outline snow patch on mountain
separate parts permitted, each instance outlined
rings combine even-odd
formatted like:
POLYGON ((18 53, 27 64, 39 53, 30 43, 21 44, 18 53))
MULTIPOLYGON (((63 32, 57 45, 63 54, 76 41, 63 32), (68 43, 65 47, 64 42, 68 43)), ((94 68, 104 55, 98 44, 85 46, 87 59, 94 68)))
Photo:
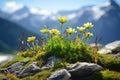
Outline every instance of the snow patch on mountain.
POLYGON ((30 11, 32 14, 38 14, 43 15, 47 15, 47 16, 52 14, 53 13, 47 10, 40 10, 35 8, 31 8, 30 11))
POLYGON ((16 20, 20 20, 29 16, 29 13, 25 13, 21 15, 14 15, 13 14, 12 19, 16 20))
POLYGON ((112 4, 108 1, 109 2, 105 2, 102 6, 101 4, 102 7, 107 7, 111 5, 112 4))
POLYGON ((70 14, 67 16, 69 19, 72 19, 76 17, 77 15, 74 13, 70 14))
POLYGON ((105 12, 104 10, 100 10, 102 9, 98 6, 96 6, 92 8, 94 16, 94 19, 97 20, 102 16, 106 13, 105 12))

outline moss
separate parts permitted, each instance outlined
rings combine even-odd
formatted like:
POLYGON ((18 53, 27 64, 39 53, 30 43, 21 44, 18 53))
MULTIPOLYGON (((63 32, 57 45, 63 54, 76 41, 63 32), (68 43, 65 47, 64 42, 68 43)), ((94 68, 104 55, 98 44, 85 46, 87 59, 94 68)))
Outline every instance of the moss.
POLYGON ((45 70, 41 72, 40 72, 33 76, 30 76, 25 78, 19 79, 22 80, 46 80, 48 76, 51 76, 49 75, 53 72, 50 70, 45 70))
POLYGON ((21 69, 22 70, 28 66, 30 64, 35 61, 37 61, 37 66, 42 66, 45 62, 45 60, 43 60, 43 55, 46 53, 44 52, 40 52, 38 53, 32 57, 25 57, 30 59, 29 60, 21 69))
POLYGON ((99 55, 99 60, 98 64, 102 65, 103 67, 111 70, 120 71, 120 58, 113 57, 113 55, 99 55))
POLYGON ((0 75, 0 80, 6 79, 7 77, 5 75, 1 74, 0 75))
POLYGON ((120 80, 120 72, 111 71, 107 70, 103 70, 105 71, 96 72, 92 74, 92 75, 88 77, 83 79, 84 80, 120 80))
POLYGON ((62 60, 54 64, 53 68, 52 66, 52 71, 54 71, 65 68, 66 67, 68 63, 64 62, 62 60))

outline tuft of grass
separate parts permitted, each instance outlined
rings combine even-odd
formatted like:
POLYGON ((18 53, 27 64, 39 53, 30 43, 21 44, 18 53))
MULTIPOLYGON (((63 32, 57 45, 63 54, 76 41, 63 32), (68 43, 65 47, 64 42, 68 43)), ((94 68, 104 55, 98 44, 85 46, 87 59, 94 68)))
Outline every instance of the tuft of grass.
MULTIPOLYGON (((96 72, 92 74, 92 75, 88 77, 83 79, 84 80, 120 80, 120 72, 111 71, 107 70, 103 70, 105 71, 96 72)), ((78 80, 79 80, 79 79, 78 78, 78 80)))

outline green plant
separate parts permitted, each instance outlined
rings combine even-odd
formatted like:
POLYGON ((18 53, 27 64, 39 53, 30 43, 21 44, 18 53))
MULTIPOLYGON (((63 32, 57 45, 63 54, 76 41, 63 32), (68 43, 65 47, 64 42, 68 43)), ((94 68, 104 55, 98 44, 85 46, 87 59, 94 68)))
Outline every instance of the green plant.
POLYGON ((103 67, 108 69, 116 71, 120 71, 120 59, 115 57, 112 56, 114 55, 103 55, 99 54, 98 57, 98 64, 102 65, 103 67))
POLYGON ((64 60, 62 60, 54 64, 53 68, 52 66, 52 71, 58 70, 64 68, 66 68, 67 64, 64 60))
POLYGON ((53 55, 64 59, 65 57, 65 60, 69 62, 84 61, 92 62, 93 61, 92 58, 93 60, 92 54, 92 50, 89 46, 88 44, 89 42, 89 38, 93 36, 93 35, 90 31, 89 33, 89 29, 93 27, 93 24, 91 23, 86 23, 82 26, 84 27, 77 27, 78 31, 80 32, 76 38, 74 39, 69 38, 72 37, 70 36, 76 34, 77 30, 76 30, 73 28, 72 27, 65 29, 65 33, 67 34, 63 34, 63 28, 62 30, 63 24, 65 24, 68 20, 68 18, 64 16, 60 16, 59 18, 58 16, 58 20, 60 23, 60 31, 56 29, 51 29, 51 30, 47 27, 45 27, 39 31, 45 34, 45 35, 49 35, 51 37, 47 37, 45 46, 44 47, 47 52, 46 53, 47 56, 49 56, 53 55))
POLYGON ((65 34, 63 34, 63 26, 68 20, 68 18, 64 16, 60 16, 59 15, 58 20, 60 24, 60 31, 57 29, 50 29, 46 26, 42 29, 39 31, 42 32, 44 35, 45 33, 46 39, 46 43, 44 43, 44 38, 41 39, 41 46, 35 45, 35 41, 36 37, 34 36, 28 37, 27 43, 28 41, 27 46, 30 48, 27 51, 22 53, 22 56, 25 57, 32 57, 37 55, 38 51, 45 51, 45 54, 44 55, 49 57, 50 56, 54 56, 64 59, 65 61, 72 62, 72 63, 78 61, 82 61, 93 62, 92 49, 88 44, 89 42, 89 38, 93 36, 93 35, 90 31, 90 30, 93 26, 93 24, 88 22, 88 23, 83 24, 83 27, 77 27, 77 31, 75 28, 70 27, 64 30, 65 32, 65 34), (75 34, 79 35, 74 38, 71 38, 72 35, 77 35, 75 34), (31 45, 28 44, 32 43, 31 44, 31 45), (78 29, 78 34, 77 32, 78 29), (48 36, 50 37, 47 37, 48 36))
MULTIPOLYGON (((120 73, 118 72, 106 70, 103 71, 97 72, 96 72, 86 78, 82 79, 83 80, 120 80, 120 73)), ((78 80, 80 79, 75 79, 78 80)))

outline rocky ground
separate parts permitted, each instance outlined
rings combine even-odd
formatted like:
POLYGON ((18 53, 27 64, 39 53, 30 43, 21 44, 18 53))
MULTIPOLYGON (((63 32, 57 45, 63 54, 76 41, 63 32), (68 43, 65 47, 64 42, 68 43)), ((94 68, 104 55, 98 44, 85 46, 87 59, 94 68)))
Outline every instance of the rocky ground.
POLYGON ((13 63, 9 63, 6 65, 1 67, 0 72, 2 75, 13 74, 15 78, 9 79, 9 76, 5 77, 0 77, 0 80, 120 80, 120 41, 116 41, 111 43, 110 43, 102 47, 98 52, 103 55, 104 53, 104 56, 100 57, 100 60, 103 60, 103 64, 101 61, 96 64, 97 63, 85 62, 78 62, 71 64, 67 65, 63 67, 64 64, 68 64, 67 63, 61 64, 62 63, 58 63, 62 60, 54 56, 49 57, 45 63, 43 65, 39 65, 37 59, 30 61, 27 58, 19 61, 17 61, 13 63), (44 75, 44 79, 43 77, 44 75), (57 63, 59 64, 56 64, 57 63))

